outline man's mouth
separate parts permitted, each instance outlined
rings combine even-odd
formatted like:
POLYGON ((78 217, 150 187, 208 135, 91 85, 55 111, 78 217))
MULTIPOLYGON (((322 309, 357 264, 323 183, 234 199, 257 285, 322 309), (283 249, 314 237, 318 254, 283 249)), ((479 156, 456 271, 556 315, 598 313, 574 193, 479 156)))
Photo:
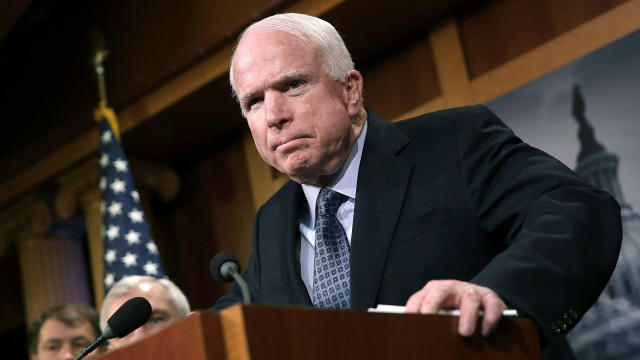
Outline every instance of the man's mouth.
POLYGON ((286 151, 293 147, 294 147, 301 141, 307 138, 308 137, 304 136, 300 135, 301 136, 296 136, 288 137, 280 141, 276 144, 275 148, 281 151, 286 151))

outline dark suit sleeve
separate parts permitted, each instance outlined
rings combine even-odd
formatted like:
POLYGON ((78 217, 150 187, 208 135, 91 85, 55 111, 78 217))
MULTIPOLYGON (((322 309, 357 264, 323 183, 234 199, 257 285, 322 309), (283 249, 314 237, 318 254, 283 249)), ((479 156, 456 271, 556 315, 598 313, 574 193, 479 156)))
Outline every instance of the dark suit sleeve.
MULTIPOLYGON (((252 245, 253 251, 249 259, 247 269, 241 275, 248 284, 251 301, 254 302, 259 298, 259 282, 260 275, 259 271, 260 267, 258 263, 259 256, 256 252, 260 250, 257 244, 259 216, 261 215, 259 210, 254 219, 252 241, 252 245)), ((236 282, 227 294, 219 298, 210 310, 221 310, 234 304, 243 302, 243 298, 241 289, 236 282)))
POLYGON ((551 156, 522 142, 487 107, 475 106, 468 109, 469 116, 458 121, 458 143, 460 168, 465 182, 466 196, 478 221, 493 241, 501 242, 505 249, 470 281, 491 288, 508 303, 536 321, 542 333, 543 344, 569 331, 596 300, 606 284, 615 266, 619 253, 621 238, 620 208, 615 200, 607 193, 588 184, 551 156))

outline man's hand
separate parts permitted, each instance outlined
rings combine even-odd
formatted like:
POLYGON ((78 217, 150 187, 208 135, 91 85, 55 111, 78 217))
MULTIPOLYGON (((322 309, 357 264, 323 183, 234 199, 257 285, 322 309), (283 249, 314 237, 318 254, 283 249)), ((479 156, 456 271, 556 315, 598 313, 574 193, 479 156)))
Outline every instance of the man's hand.
POLYGON ((495 292, 488 288, 470 283, 454 280, 434 280, 429 282, 420 290, 412 295, 406 303, 406 313, 412 313, 435 314, 438 310, 455 309, 460 309, 458 329, 459 334, 466 337, 473 336, 479 316, 479 310, 483 310, 481 333, 484 337, 490 335, 500 320, 502 313, 507 307, 495 292))

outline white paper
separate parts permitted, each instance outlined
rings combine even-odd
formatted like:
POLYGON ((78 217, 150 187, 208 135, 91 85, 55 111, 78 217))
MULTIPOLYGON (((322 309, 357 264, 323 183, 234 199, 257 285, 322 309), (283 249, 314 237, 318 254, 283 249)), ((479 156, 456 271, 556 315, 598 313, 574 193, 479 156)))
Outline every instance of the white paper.
MULTIPOLYGON (((405 306, 392 305, 380 304, 375 308, 369 308, 367 312, 392 313, 405 313, 405 306)), ((460 312, 459 308, 454 310, 439 310, 436 314, 442 315, 459 316, 460 312)), ((503 311, 503 316, 518 316, 517 310, 513 309, 508 309, 503 311)), ((482 316, 483 314, 482 310, 479 311, 479 316, 482 316)))

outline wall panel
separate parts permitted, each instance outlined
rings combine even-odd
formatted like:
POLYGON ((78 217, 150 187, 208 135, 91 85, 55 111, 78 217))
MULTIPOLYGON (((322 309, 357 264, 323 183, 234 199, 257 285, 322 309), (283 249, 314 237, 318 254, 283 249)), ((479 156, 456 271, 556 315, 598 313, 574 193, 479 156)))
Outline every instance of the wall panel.
POLYGON ((167 205, 155 204, 154 212, 156 221, 153 225, 154 236, 159 237, 158 246, 168 274, 184 291, 194 308, 207 308, 213 305, 215 299, 225 293, 229 286, 218 283, 209 275, 208 264, 214 254, 221 251, 228 251, 237 255, 243 268, 246 267, 250 251, 252 220, 254 212, 243 146, 240 138, 215 153, 202 159, 194 166, 183 171, 181 175, 183 186, 181 193, 173 203, 167 205))
POLYGON ((594 0, 590 1, 576 0, 497 0, 489 3, 463 15, 458 18, 459 29, 470 77, 474 78, 495 68, 514 58, 595 17, 618 5, 627 2, 626 0, 594 0))
POLYGON ((392 119, 405 109, 415 107, 440 95, 440 90, 433 56, 428 36, 423 36, 416 41, 380 60, 363 71, 365 104, 371 104, 373 110, 385 119, 392 119))

